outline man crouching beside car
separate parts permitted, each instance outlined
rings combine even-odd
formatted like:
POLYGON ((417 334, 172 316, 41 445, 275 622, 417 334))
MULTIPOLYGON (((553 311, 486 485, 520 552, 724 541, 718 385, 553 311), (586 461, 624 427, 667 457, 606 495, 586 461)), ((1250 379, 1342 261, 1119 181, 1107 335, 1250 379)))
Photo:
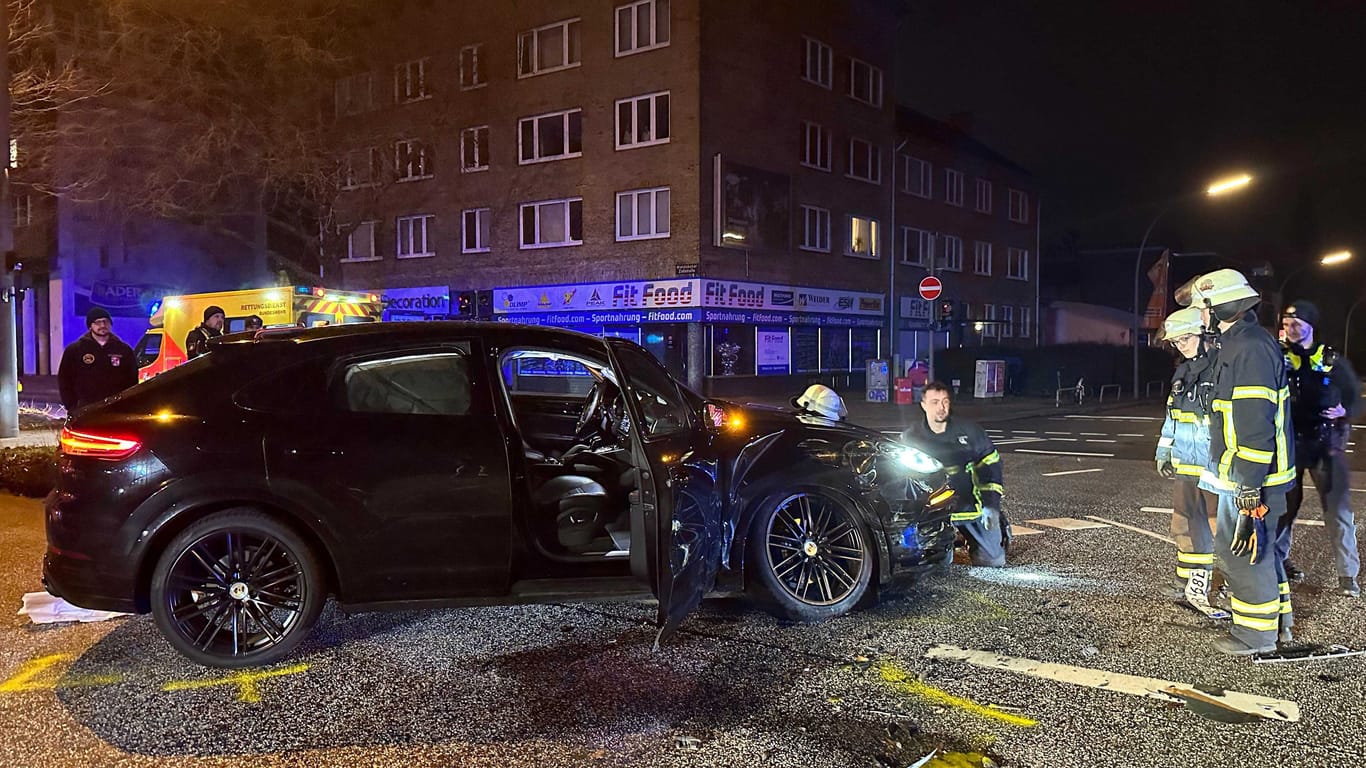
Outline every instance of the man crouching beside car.
POLYGON ((953 522, 966 539, 972 563, 979 566, 1000 567, 1006 565, 1006 549, 1011 538, 1010 529, 1002 511, 1003 477, 1000 456, 987 434, 973 422, 951 417, 951 392, 946 384, 934 380, 926 385, 921 401, 925 419, 903 432, 903 442, 917 442, 928 447, 943 464, 959 505, 951 517, 953 522))

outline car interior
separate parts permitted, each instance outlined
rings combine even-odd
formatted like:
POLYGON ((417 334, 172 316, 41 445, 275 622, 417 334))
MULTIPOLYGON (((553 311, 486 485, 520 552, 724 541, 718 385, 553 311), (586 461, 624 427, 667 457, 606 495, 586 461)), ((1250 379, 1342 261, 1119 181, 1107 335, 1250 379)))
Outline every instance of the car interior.
POLYGON ((535 510, 529 523, 535 544, 544 556, 563 561, 593 561, 630 555, 630 502, 639 480, 630 447, 631 423, 619 384, 608 364, 548 350, 518 349, 505 353, 500 364, 501 376, 523 446, 530 496, 535 510))

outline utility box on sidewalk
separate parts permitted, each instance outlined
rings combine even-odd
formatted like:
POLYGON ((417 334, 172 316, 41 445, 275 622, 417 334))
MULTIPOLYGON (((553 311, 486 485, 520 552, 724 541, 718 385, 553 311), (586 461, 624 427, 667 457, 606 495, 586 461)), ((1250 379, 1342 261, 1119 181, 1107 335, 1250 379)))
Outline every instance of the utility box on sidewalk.
POLYGON ((889 362, 884 359, 872 359, 867 361, 866 386, 866 401, 871 402, 880 402, 885 403, 889 401, 890 380, 889 375, 889 362))
POLYGON ((1005 362, 1001 360, 977 360, 975 366, 974 391, 974 398, 992 398, 1003 397, 1005 381, 1005 362))
POLYGON ((895 379, 896 387, 895 403, 898 405, 910 405, 916 402, 916 387, 914 383, 914 379, 907 377, 895 379))

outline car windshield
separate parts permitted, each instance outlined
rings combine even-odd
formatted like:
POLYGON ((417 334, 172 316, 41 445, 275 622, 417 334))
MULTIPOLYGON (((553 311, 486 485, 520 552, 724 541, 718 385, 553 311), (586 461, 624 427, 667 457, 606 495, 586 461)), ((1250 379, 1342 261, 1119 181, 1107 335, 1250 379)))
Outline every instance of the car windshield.
POLYGON ((690 405, 679 389, 678 385, 661 365, 648 351, 630 342, 616 342, 612 347, 623 370, 628 390, 634 395, 633 399, 639 409, 642 422, 642 434, 646 437, 673 433, 688 429, 690 405))

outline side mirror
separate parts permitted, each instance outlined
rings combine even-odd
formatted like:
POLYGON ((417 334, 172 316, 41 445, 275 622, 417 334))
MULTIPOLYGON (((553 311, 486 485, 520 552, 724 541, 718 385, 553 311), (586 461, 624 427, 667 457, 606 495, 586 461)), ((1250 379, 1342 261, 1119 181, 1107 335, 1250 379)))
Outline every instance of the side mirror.
POLYGON ((720 433, 737 429, 743 426, 744 421, 741 412, 736 406, 719 401, 708 400, 704 402, 702 413, 702 421, 704 428, 713 433, 720 433))

